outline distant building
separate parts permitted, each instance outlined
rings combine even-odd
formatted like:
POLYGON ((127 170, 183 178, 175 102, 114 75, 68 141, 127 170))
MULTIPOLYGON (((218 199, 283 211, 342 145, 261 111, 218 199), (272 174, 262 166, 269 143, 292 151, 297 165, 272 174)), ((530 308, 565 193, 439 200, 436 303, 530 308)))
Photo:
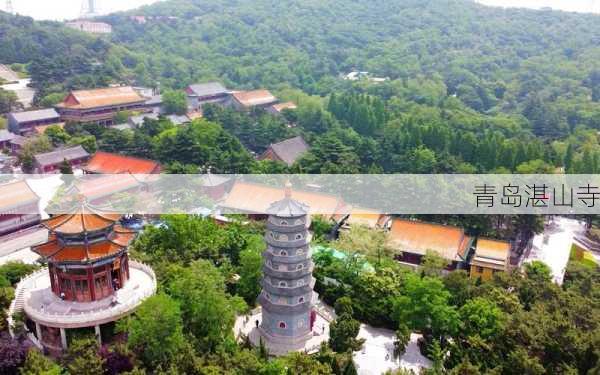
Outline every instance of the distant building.
POLYGON ((14 133, 20 135, 26 135, 35 132, 35 127, 38 126, 55 124, 61 122, 59 113, 53 109, 41 109, 43 110, 38 110, 22 112, 15 112, 7 114, 8 126, 9 130, 14 133))
POLYGON ((224 196, 231 185, 232 179, 223 175, 214 175, 210 173, 202 176, 202 188, 205 194, 212 199, 216 201, 220 199, 224 196))
POLYGON ((162 97, 162 95, 154 95, 149 97, 148 97, 145 103, 144 104, 144 108, 149 112, 151 112, 159 114, 163 112, 162 107, 163 102, 162 97))
POLYGON ((14 139, 16 135, 4 129, 0 129, 0 151, 10 149, 10 141, 14 139))
POLYGON ((253 91, 246 91, 234 92, 231 97, 231 101, 230 102, 233 107, 239 110, 249 110, 255 108, 263 108, 265 109, 270 106, 277 103, 278 99, 271 93, 267 90, 255 90, 253 91))
POLYGON ((66 22, 65 25, 69 28, 88 33, 97 34, 108 34, 112 33, 112 25, 105 23, 86 20, 77 20, 75 21, 66 22))
POLYGON ((397 250, 396 259, 402 262, 414 265, 420 265, 424 257, 428 251, 432 251, 447 260, 448 264, 447 270, 453 270, 459 268, 467 268, 468 257, 473 243, 473 238, 465 234, 464 229, 452 226, 396 218, 392 221, 389 233, 390 245, 397 250))
MULTIPOLYGON (((262 219, 266 218, 267 210, 272 202, 274 196, 281 196, 281 189, 256 183, 236 181, 229 192, 218 205, 223 213, 242 213, 250 215, 253 219, 262 219)), ((350 212, 351 208, 340 198, 336 196, 324 193, 295 190, 294 195, 296 199, 309 205, 312 215, 321 216, 327 219, 344 216, 350 212)))
POLYGON ((175 125, 178 126, 190 123, 191 122, 190 118, 186 115, 178 115, 172 114, 174 115, 169 115, 165 116, 165 118, 175 125))
POLYGON ((25 144, 30 139, 22 136, 16 135, 9 141, 10 147, 10 152, 12 155, 16 155, 20 154, 25 144))
POLYGON ((45 174, 48 173, 59 173, 61 165, 63 164, 65 160, 74 168, 81 166, 88 161, 90 156, 84 148, 78 145, 78 146, 61 149, 46 153, 34 155, 34 167, 37 173, 45 174))
POLYGON ((186 88, 186 93, 188 97, 188 104, 191 109, 196 110, 200 109, 204 104, 211 103, 224 103, 229 97, 230 93, 220 82, 208 82, 210 83, 195 84, 191 85, 186 88))
POLYGON ((147 99, 143 97, 131 87, 116 87, 86 90, 73 91, 60 103, 56 107, 63 121, 70 121, 82 123, 96 123, 104 125, 112 125, 115 114, 120 111, 129 111, 134 110, 145 111, 145 104, 147 99))
POLYGON ((482 238, 478 238, 474 254, 470 262, 470 276, 473 278, 480 278, 484 281, 490 280, 496 272, 508 272, 510 251, 511 245, 507 242, 482 238))
POLYGON ((158 120, 159 118, 159 114, 155 113, 145 113, 147 114, 133 116, 128 119, 128 122, 132 127, 137 128, 141 127, 144 123, 145 119, 154 120, 158 120))
POLYGON ((290 139, 270 145, 266 151, 259 157, 259 160, 269 160, 282 162, 289 166, 291 166, 304 154, 310 149, 308 145, 301 136, 298 136, 290 139))
POLYGON ((151 160, 98 151, 83 168, 84 173, 93 174, 121 174, 125 173, 134 174, 155 174, 160 173, 161 167, 159 163, 151 160))
POLYGON ((11 233, 19 230, 28 227, 38 224, 42 218, 39 212, 39 203, 40 199, 33 191, 25 181, 19 181, 0 185, 0 235, 11 233))
POLYGON ((281 103, 275 104, 267 108, 267 111, 275 115, 280 115, 285 110, 293 110, 297 109, 297 107, 295 103, 291 102, 283 102, 285 103, 281 103))

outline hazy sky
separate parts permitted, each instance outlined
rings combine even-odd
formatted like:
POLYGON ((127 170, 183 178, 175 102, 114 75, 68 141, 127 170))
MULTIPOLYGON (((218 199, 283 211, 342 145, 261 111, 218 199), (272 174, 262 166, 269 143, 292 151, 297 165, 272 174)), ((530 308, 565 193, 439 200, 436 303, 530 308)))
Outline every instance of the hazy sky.
POLYGON ((600 13, 600 0, 475 0, 483 4, 490 5, 512 7, 525 7, 534 8, 551 7, 555 9, 560 9, 568 11, 591 12, 600 13))
MULTIPOLYGON (((57 20, 77 18, 81 12, 83 0, 12 0, 14 10, 20 14, 27 15, 37 19, 53 19, 57 20)), ((106 13, 113 11, 125 10, 134 8, 155 2, 159 0, 96 0, 101 12, 106 13)), ((6 2, 6 0, 0 0, 0 9, 4 10, 6 2)))
MULTIPOLYGON (((33 17, 37 19, 56 19, 56 20, 76 18, 80 13, 83 0, 12 0, 14 9, 19 13, 33 17)), ((590 12, 592 11, 600 13, 600 0, 475 0, 481 3, 488 5, 526 7, 534 8, 549 7, 571 11, 590 12)), ((100 9, 104 14, 113 11, 131 9, 145 4, 149 4, 161 0, 97 0, 100 9)), ((6 0, 0 0, 0 9, 4 9, 6 0)))

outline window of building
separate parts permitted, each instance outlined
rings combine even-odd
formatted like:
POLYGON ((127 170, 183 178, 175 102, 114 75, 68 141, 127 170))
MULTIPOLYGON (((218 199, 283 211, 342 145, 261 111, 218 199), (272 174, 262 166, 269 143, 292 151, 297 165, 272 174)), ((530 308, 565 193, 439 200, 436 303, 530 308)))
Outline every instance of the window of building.
POLYGON ((304 268, 304 264, 298 264, 296 268, 298 270, 302 270, 304 268))
POLYGON ((288 224, 288 222, 284 220, 283 219, 280 223, 280 225, 285 226, 289 225, 288 224))
POLYGON ((479 273, 483 273, 483 267, 479 266, 477 268, 477 272, 479 273))
POLYGON ((299 240, 303 238, 303 235, 301 234, 296 234, 296 237, 295 235, 296 240, 299 240))
POLYGON ((303 286, 304 284, 304 280, 300 279, 297 281, 297 286, 303 286))
POLYGON ((280 252, 280 256, 286 256, 288 255, 287 251, 283 250, 280 252))
POLYGON ((305 300, 304 297, 300 297, 298 300, 298 303, 304 303, 305 300))
POLYGON ((281 321, 280 323, 279 321, 279 328, 282 329, 286 329, 286 325, 285 322, 281 321))
POLYGON ((284 281, 280 281, 279 283, 279 287, 287 287, 287 283, 284 281))
POLYGON ((304 250, 302 249, 298 249, 296 253, 298 255, 302 255, 304 254, 304 250))

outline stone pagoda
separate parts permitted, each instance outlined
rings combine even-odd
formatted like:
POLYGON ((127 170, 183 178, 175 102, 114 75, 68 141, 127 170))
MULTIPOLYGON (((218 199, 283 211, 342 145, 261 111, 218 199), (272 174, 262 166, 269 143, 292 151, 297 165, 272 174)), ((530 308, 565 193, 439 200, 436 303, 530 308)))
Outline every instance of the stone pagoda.
POLYGON ((263 254, 263 268, 262 291, 257 300, 262 308, 262 320, 258 328, 260 338, 272 355, 281 355, 291 351, 306 350, 307 343, 313 336, 312 330, 317 316, 314 306, 317 296, 313 289, 315 281, 312 275, 314 265, 311 259, 310 244, 311 236, 308 230, 310 223, 307 206, 291 198, 291 186, 288 182, 286 186, 284 199, 272 204, 267 211, 268 215, 266 238, 267 247, 263 254))
POLYGON ((48 229, 49 237, 47 242, 31 249, 49 263, 47 267, 23 279, 16 288, 15 300, 11 306, 11 314, 24 309, 26 326, 31 333, 30 338, 37 346, 52 352, 59 352, 67 348, 67 329, 94 328, 98 341, 102 340, 101 326, 113 322, 130 313, 146 298, 156 291, 156 281, 154 273, 149 267, 129 259, 128 247, 137 234, 119 225, 120 214, 103 212, 81 200, 69 213, 52 217, 41 224, 48 229))

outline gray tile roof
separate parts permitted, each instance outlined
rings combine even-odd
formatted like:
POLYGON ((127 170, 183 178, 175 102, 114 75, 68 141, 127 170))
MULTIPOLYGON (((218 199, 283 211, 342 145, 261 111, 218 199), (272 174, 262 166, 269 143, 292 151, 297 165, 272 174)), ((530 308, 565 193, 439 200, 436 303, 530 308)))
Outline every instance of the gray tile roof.
POLYGON ((136 127, 139 127, 143 125, 145 117, 146 118, 153 120, 157 120, 159 119, 159 115, 155 113, 148 113, 150 114, 146 114, 134 116, 130 117, 128 121, 131 124, 136 127))
POLYGON ((210 83, 195 84, 189 85, 189 89, 194 92, 194 95, 201 97, 218 95, 221 94, 225 94, 229 92, 221 83, 217 82, 208 82, 210 83))
POLYGON ((9 142, 12 144, 22 146, 29 140, 29 138, 18 135, 15 135, 13 139, 9 142))
POLYGON ((165 117, 175 125, 181 125, 187 123, 189 123, 191 120, 185 115, 169 115, 165 117))
POLYGON ((40 154, 34 156, 36 162, 40 165, 44 166, 51 165, 55 165, 60 163, 64 161, 65 159, 69 161, 86 158, 90 156, 89 155, 82 146, 77 146, 40 154))
POLYGON ((15 138, 17 136, 7 130, 2 129, 1 131, 0 129, 0 142, 4 142, 9 141, 15 138))
POLYGON ((49 109, 44 109, 31 111, 21 112, 14 112, 9 114, 14 120, 20 123, 45 120, 50 120, 55 119, 59 122, 59 114, 52 108, 49 109))
POLYGON ((273 144, 270 147, 275 154, 283 161, 289 166, 293 165, 296 160, 300 158, 303 154, 309 150, 309 146, 307 144, 301 136, 298 136, 293 138, 285 140, 281 142, 273 144))
POLYGON ((145 105, 151 106, 154 105, 161 105, 162 103, 162 95, 157 95, 150 97, 145 103, 145 105))

